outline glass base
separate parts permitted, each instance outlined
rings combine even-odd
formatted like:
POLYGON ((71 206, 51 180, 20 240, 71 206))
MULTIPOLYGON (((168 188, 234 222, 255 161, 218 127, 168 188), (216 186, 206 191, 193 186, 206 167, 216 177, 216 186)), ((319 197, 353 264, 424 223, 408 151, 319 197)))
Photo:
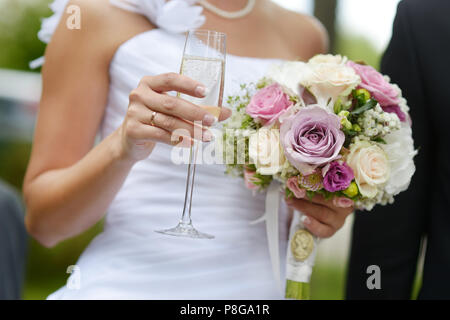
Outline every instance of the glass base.
POLYGON ((163 234, 172 236, 185 237, 197 239, 212 239, 216 238, 212 235, 211 235, 197 231, 193 226, 192 224, 184 223, 180 222, 176 227, 170 229, 164 230, 156 230, 155 232, 163 234))

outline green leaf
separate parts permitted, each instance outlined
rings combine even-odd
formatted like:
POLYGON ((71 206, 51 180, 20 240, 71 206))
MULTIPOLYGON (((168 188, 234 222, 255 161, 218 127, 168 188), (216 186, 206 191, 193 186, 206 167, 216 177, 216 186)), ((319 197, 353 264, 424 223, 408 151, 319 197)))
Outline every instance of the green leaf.
POLYGON ((258 173, 255 173, 254 178, 255 178, 259 181, 254 182, 254 184, 258 186, 262 189, 263 189, 269 186, 273 179, 273 177, 272 176, 262 175, 258 173))
POLYGON ((344 128, 343 131, 346 136, 354 137, 358 135, 358 132, 353 130, 348 130, 344 128))
POLYGON ((376 137, 372 139, 372 141, 383 144, 387 144, 387 143, 383 138, 379 137, 376 137))
POLYGON ((294 193, 288 188, 287 187, 285 191, 286 193, 286 197, 289 199, 293 197, 294 197, 294 193))
POLYGON ((372 99, 370 99, 367 103, 362 106, 355 109, 349 113, 353 116, 358 116, 367 111, 374 108, 378 103, 376 100, 372 99))
POLYGON ((315 193, 314 191, 307 190, 306 193, 307 197, 309 201, 312 201, 313 197, 314 199, 315 193))
POLYGON ((330 200, 334 195, 335 194, 328 191, 324 190, 326 189, 320 189, 322 190, 318 191, 318 193, 322 194, 325 199, 326 200, 330 200))

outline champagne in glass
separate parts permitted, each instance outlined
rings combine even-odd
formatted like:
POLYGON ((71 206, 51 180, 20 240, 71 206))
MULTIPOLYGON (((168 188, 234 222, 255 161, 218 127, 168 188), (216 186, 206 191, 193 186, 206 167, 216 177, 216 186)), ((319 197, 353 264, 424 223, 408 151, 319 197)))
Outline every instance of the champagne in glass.
MULTIPOLYGON (((205 30, 198 30, 187 33, 180 73, 189 77, 205 85, 207 89, 205 98, 197 98, 183 94, 179 94, 180 97, 205 108, 217 118, 220 116, 220 108, 222 104, 224 82, 226 47, 226 38, 225 34, 213 31, 205 30)), ((192 215, 191 211, 197 155, 198 151, 198 142, 195 140, 190 150, 190 157, 188 167, 184 205, 181 218, 177 226, 173 228, 156 232, 168 235, 202 239, 212 239, 214 236, 197 231, 192 224, 192 215)))

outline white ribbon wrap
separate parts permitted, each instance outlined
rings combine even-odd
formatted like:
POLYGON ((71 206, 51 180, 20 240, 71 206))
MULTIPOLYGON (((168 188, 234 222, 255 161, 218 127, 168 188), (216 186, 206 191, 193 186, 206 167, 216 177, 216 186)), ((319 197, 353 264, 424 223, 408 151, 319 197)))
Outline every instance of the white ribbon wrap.
POLYGON ((276 283, 281 293, 282 291, 282 285, 280 275, 280 265, 279 242, 279 221, 278 217, 279 213, 280 193, 280 183, 276 181, 273 181, 268 188, 266 196, 265 207, 265 212, 263 216, 255 221, 251 222, 251 224, 256 224, 265 221, 266 223, 266 231, 267 235, 269 252, 274 276, 276 283))
POLYGON ((286 278, 293 281, 298 282, 309 283, 316 257, 317 251, 317 247, 320 239, 312 235, 314 243, 312 251, 308 257, 305 261, 299 261, 295 259, 292 253, 291 248, 291 242, 294 235, 298 230, 304 230, 303 222, 305 217, 302 213, 298 211, 294 211, 291 226, 290 228, 289 241, 287 253, 286 274, 286 278))
MULTIPOLYGON (((281 293, 283 286, 281 281, 280 270, 279 237, 279 220, 280 188, 280 183, 274 180, 267 189, 265 204, 265 212, 263 216, 250 223, 255 224, 262 222, 266 222, 266 230, 268 242, 269 253, 271 261, 274 278, 281 293)), ((292 238, 297 230, 304 229, 303 223, 303 213, 294 210, 294 214, 290 229, 286 268, 286 275, 287 279, 292 281, 309 283, 316 256, 319 239, 313 235, 314 242, 314 246, 312 251, 308 258, 304 261, 297 261, 292 254, 290 246, 292 238)))

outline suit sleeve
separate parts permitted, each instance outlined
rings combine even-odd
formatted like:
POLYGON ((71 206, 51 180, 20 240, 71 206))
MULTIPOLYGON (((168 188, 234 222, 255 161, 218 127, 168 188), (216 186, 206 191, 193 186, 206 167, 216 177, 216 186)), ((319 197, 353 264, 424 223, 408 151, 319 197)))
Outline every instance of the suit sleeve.
POLYGON ((426 171, 428 160, 429 123, 424 101, 424 89, 422 85, 420 66, 416 52, 416 46, 410 24, 408 8, 408 1, 403 1, 399 5, 393 28, 393 35, 391 41, 382 61, 381 71, 391 77, 392 81, 401 87, 411 109, 411 114, 416 147, 421 146, 420 154, 416 159, 416 171, 409 189, 396 197, 394 205, 378 206, 371 212, 356 212, 353 233, 347 281, 346 295, 348 299, 410 299, 426 217, 428 196, 425 190, 427 183, 426 171), (381 271, 381 290, 369 290, 367 286, 367 280, 369 276, 366 269, 373 264, 379 266, 381 271))

